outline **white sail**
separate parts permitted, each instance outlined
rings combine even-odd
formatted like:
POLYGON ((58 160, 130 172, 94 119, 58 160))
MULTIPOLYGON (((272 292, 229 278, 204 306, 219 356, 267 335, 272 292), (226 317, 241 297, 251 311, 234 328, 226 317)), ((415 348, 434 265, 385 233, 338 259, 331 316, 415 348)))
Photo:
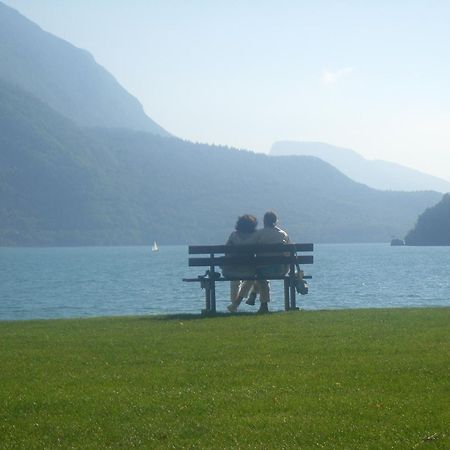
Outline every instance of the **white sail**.
POLYGON ((152 251, 155 252, 159 250, 158 246, 156 242, 157 241, 154 241, 152 247, 152 251))

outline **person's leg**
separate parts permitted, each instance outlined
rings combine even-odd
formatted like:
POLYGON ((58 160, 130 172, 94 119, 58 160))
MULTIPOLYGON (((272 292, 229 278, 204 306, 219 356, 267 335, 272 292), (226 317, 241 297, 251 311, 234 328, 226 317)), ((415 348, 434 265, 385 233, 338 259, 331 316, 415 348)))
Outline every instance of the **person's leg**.
MULTIPOLYGON (((257 282, 259 286, 260 294, 260 300, 261 304, 260 308, 258 312, 264 313, 268 311, 268 304, 270 301, 270 284, 268 280, 258 280, 257 282)), ((258 268, 257 273, 260 276, 269 276, 267 277, 276 276, 282 276, 285 274, 288 267, 283 265, 277 265, 273 266, 263 267, 258 268)))
POLYGON ((259 292, 259 287, 257 283, 255 281, 252 285, 250 292, 247 299, 246 304, 251 305, 249 306, 254 306, 255 304, 256 299, 259 292))
POLYGON ((237 299, 242 299, 248 296, 250 290, 251 290, 254 283, 254 281, 252 280, 243 280, 241 284, 237 295, 237 299))
POLYGON ((238 295, 239 290, 241 281, 237 280, 233 280, 231 281, 230 282, 230 301, 233 302, 235 301, 238 295))
POLYGON ((258 312, 263 313, 268 312, 268 304, 270 301, 270 284, 268 280, 258 280, 257 282, 259 291, 260 293, 260 300, 261 304, 259 309, 258 312))
POLYGON ((236 312, 243 299, 247 296, 254 283, 252 280, 245 280, 240 282, 240 286, 237 294, 235 298, 232 302, 227 308, 230 312, 236 312))
POLYGON ((237 280, 234 280, 230 281, 230 299, 231 303, 227 306, 227 309, 231 312, 236 312, 242 300, 243 299, 239 299, 239 292, 241 288, 242 282, 243 281, 237 280))
MULTIPOLYGON (((231 280, 230 283, 230 305, 228 305, 227 309, 232 312, 236 311, 237 309, 238 303, 236 306, 236 299, 238 294, 241 281, 239 280, 231 280)), ((227 267, 222 268, 222 273, 224 277, 229 278, 227 277, 234 278, 238 276, 239 276, 236 272, 227 267)))
MULTIPOLYGON (((254 282, 253 280, 242 280, 234 283, 230 281, 230 292, 231 304, 226 307, 231 312, 236 312, 238 307, 243 299, 243 298, 247 296, 254 282), (236 291, 236 286, 237 287, 237 294, 236 291)), ((255 267, 246 267, 245 270, 242 269, 230 271, 229 269, 225 270, 222 270, 222 272, 225 277, 236 278, 247 278, 255 276, 255 267)))

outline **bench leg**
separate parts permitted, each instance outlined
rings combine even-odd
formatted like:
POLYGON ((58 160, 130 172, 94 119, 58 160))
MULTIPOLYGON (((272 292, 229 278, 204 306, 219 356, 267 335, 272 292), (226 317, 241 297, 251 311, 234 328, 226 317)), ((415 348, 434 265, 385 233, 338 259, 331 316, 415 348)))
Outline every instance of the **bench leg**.
POLYGON ((291 310, 296 310, 300 309, 296 306, 296 295, 295 286, 294 288, 291 292, 291 310))
POLYGON ((211 294, 210 283, 208 282, 206 287, 205 288, 205 312, 208 313, 211 309, 211 294))
POLYGON ((289 284, 289 280, 290 279, 286 278, 284 280, 284 299, 285 311, 289 311, 290 307, 290 299, 289 284))
POLYGON ((216 312, 216 305, 215 284, 215 280, 213 279, 209 279, 205 280, 205 309, 202 310, 202 315, 208 315, 215 314, 216 312))
POLYGON ((210 297, 210 310, 212 313, 216 313, 216 300, 215 281, 213 280, 211 280, 210 297))
POLYGON ((296 305, 296 290, 295 285, 292 285, 290 288, 290 294, 291 299, 290 304, 290 309, 293 310, 297 310, 297 312, 300 308, 296 305))
POLYGON ((295 310, 296 308, 296 294, 295 285, 294 285, 291 280, 290 287, 290 308, 291 310, 295 310))
MULTIPOLYGON (((214 314, 216 313, 216 299, 215 282, 215 278, 214 278, 216 274, 214 265, 211 265, 209 269, 209 278, 210 298, 209 311, 214 314)), ((214 255, 212 252, 209 256, 213 259, 214 255)))
POLYGON ((290 301, 290 309, 293 310, 298 310, 297 306, 296 305, 296 297, 295 276, 295 266, 291 264, 289 273, 290 301))

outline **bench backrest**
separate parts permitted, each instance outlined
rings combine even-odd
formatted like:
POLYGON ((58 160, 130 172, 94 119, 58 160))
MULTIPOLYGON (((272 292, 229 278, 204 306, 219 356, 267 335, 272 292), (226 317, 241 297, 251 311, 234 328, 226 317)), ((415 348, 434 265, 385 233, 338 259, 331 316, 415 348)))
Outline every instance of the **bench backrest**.
POLYGON ((189 257, 189 266, 217 266, 241 264, 265 264, 269 265, 274 264, 313 264, 313 255, 297 255, 297 252, 313 252, 313 243, 305 244, 271 244, 249 245, 209 245, 189 246, 189 255, 207 255, 209 256, 189 257))

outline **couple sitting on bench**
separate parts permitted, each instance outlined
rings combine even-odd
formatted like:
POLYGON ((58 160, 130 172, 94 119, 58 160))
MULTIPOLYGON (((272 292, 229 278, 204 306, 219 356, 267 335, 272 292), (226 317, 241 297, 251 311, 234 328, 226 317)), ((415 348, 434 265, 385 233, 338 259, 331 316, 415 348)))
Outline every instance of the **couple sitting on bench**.
MULTIPOLYGON (((263 221, 265 227, 256 231, 257 221, 256 217, 249 215, 244 215, 239 217, 235 227, 235 231, 230 235, 226 245, 287 244, 289 243, 289 238, 286 232, 276 226, 277 220, 277 216, 274 212, 270 211, 265 213, 263 221)), ((256 297, 259 293, 261 305, 258 312, 263 313, 268 312, 268 303, 270 300, 270 285, 268 280, 243 280, 243 281, 230 281, 230 292, 231 304, 226 308, 231 312, 236 312, 243 299, 248 298, 246 303, 254 306, 256 297)), ((224 266, 222 270, 224 277, 249 277, 257 275, 261 277, 282 276, 286 274, 288 270, 288 265, 262 266, 257 267, 249 265, 244 265, 240 266, 224 266)))

